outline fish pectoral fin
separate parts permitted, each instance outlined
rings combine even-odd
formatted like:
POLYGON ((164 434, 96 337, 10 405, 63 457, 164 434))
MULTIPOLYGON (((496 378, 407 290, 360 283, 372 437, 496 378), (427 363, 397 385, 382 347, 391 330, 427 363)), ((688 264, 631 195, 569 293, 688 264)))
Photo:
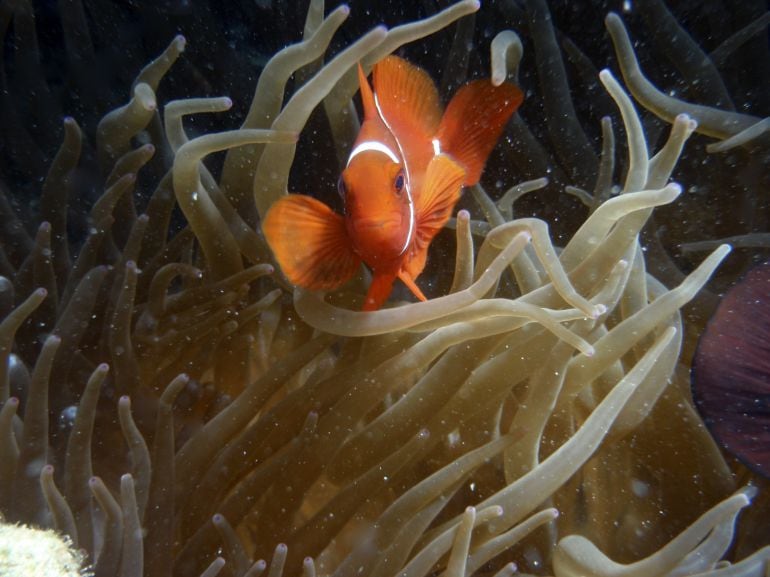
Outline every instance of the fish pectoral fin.
POLYGON ((263 231, 280 267, 290 282, 311 290, 329 290, 337 288, 350 279, 360 267, 361 260, 354 252, 342 217, 331 210, 328 206, 309 196, 292 194, 281 198, 271 206, 262 224, 263 231))
POLYGON ((410 253, 403 268, 412 279, 416 279, 422 271, 425 265, 428 247, 435 236, 446 223, 461 195, 463 181, 465 177, 465 170, 456 162, 446 155, 441 154, 433 157, 428 166, 420 193, 416 200, 415 210, 416 228, 415 238, 410 249, 410 253))
POLYGON ((519 106, 523 100, 523 92, 513 84, 505 83, 495 87, 488 78, 471 82, 465 85, 457 92, 448 105, 440 124, 437 134, 442 150, 446 151, 463 165, 467 172, 464 185, 473 185, 478 182, 487 159, 499 138, 506 123, 519 106))
POLYGON ((363 311, 374 311, 379 309, 385 302, 392 291, 392 287, 397 274, 389 273, 380 273, 374 272, 373 278, 366 295, 364 304, 362 308, 363 311))
POLYGON ((402 269, 398 274, 398 277, 410 290, 420 301, 426 301, 427 299, 410 274, 406 271, 402 269))

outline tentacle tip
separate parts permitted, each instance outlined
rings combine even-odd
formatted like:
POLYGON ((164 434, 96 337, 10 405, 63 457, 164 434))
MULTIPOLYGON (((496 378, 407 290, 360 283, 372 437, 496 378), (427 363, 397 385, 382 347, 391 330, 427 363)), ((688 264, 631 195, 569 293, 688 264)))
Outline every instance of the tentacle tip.
POLYGON ((276 553, 280 553, 282 554, 287 552, 288 548, 287 544, 284 543, 280 543, 276 546, 275 551, 276 553))
POLYGON ((616 12, 612 11, 610 11, 605 18, 605 24, 608 25, 611 23, 615 23, 619 21, 620 21, 620 17, 616 12))
POLYGON ((228 110, 233 106, 233 102, 232 98, 226 96, 222 98, 223 107, 227 110, 228 110))
POLYGON ((557 519, 560 515, 560 512, 558 511, 559 510, 554 508, 552 509, 551 510, 551 515, 553 519, 557 519))
POLYGON ((731 253, 733 249, 733 246, 729 244, 725 243, 725 244, 720 245, 717 250, 723 252, 725 256, 731 253))
POLYGON ((469 5, 473 11, 477 11, 481 8, 481 4, 480 0, 472 0, 468 3, 469 5))
POLYGON ((599 303, 601 304, 597 304, 593 307, 592 314, 592 318, 594 319, 598 318, 603 315, 607 312, 607 308, 606 305, 599 303))
POLYGON ((602 81, 605 81, 612 77, 612 73, 611 72, 608 68, 604 68, 599 72, 599 76, 602 81))
POLYGON ((130 473, 126 473, 121 476, 121 484, 133 483, 134 480, 132 475, 130 473))
POLYGON ((470 213, 467 209, 463 209, 458 212, 456 217, 458 221, 466 222, 470 221, 470 213))
POLYGON ((680 195, 682 191, 682 186, 678 183, 674 182, 667 184, 667 188, 668 188, 674 193, 675 197, 679 196, 680 195))
POLYGON ((123 406, 127 406, 130 407, 131 401, 130 402, 130 397, 127 395, 122 395, 119 399, 119 405, 123 406))
POLYGON ((38 228, 38 231, 43 232, 48 232, 51 230, 51 226, 50 222, 46 221, 42 221, 44 222, 41 222, 38 228))
POLYGON ((339 12, 345 16, 347 17, 350 13, 350 6, 346 4, 343 4, 338 7, 339 12))
POLYGON ((493 86, 501 86, 506 79, 506 75, 498 73, 493 73, 490 80, 493 86))
POLYGON ((45 343, 46 344, 50 346, 58 346, 61 342, 61 337, 57 335, 53 334, 47 337, 45 343))
POLYGON ((96 370, 100 372, 106 373, 109 372, 110 367, 108 363, 101 363, 101 364, 97 366, 96 370))
POLYGON ((68 115, 63 117, 63 124, 67 125, 68 126, 73 126, 77 125, 76 121, 75 121, 74 117, 68 115))
POLYGON ((180 34, 175 37, 173 41, 177 49, 181 52, 185 50, 187 41, 185 36, 181 34, 180 34))
POLYGON ((594 356, 595 352, 595 348, 593 346, 589 346, 583 351, 582 351, 585 356, 590 358, 594 356))
POLYGON ((223 524, 225 520, 224 516, 219 513, 217 513, 213 515, 211 519, 213 524, 218 526, 223 524))
POLYGON ((50 464, 47 464, 42 467, 41 472, 41 476, 44 475, 52 475, 54 471, 54 466, 50 464))
POLYGON ((758 494, 759 490, 756 486, 752 485, 748 485, 739 491, 746 497, 749 502, 758 494))

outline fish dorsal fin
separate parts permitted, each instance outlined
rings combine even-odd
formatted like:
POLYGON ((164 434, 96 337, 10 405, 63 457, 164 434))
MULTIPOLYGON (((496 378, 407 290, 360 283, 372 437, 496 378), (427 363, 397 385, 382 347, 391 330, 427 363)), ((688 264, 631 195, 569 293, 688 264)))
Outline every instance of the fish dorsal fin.
POLYGON ((358 67, 358 73, 359 85, 362 101, 364 113, 364 118, 369 120, 377 118, 378 114, 373 92, 370 86, 367 78, 359 62, 358 67))
POLYGON ((262 228, 268 243, 285 275, 292 283, 311 290, 329 290, 337 288, 350 279, 360 267, 361 260, 354 252, 342 217, 331 210, 328 206, 309 196, 292 194, 281 198, 272 205, 263 222, 262 228))
POLYGON ((391 55, 375 64, 373 71, 373 86, 379 108, 387 125, 393 130, 395 137, 399 139, 418 138, 429 139, 436 133, 441 117, 441 107, 435 84, 426 72, 401 58, 391 55))
POLYGON ((472 185, 478 182, 487 159, 510 117, 516 110, 523 100, 523 94, 519 88, 509 82, 495 87, 488 79, 472 81, 465 85, 457 92, 448 105, 440 124, 437 134, 441 149, 457 160, 467 170, 465 185, 472 185))
POLYGON ((435 236, 446 223, 460 197, 463 183, 466 176, 465 171, 460 165, 447 155, 439 154, 432 159, 428 166, 423 183, 422 190, 417 200, 415 209, 416 227, 415 237, 407 260, 402 268, 407 272, 412 279, 416 279, 422 271, 425 265, 428 247, 435 236))

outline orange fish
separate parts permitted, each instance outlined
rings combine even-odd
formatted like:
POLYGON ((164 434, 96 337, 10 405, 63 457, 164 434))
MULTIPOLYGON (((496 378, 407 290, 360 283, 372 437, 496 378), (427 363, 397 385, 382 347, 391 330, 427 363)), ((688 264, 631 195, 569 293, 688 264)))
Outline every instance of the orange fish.
POLYGON ((512 84, 493 86, 489 80, 473 81, 462 87, 451 100, 443 116, 436 87, 424 71, 395 56, 389 56, 374 66, 372 88, 359 65, 359 81, 364 113, 362 127, 338 183, 345 205, 345 215, 341 216, 319 201, 309 196, 291 194, 275 202, 264 219, 263 228, 267 241, 284 273, 292 283, 311 290, 329 290, 337 288, 350 279, 363 262, 372 269, 373 279, 366 296, 363 311, 376 310, 387 300, 397 277, 421 300, 427 300, 415 282, 424 268, 430 243, 449 218, 463 187, 477 183, 485 163, 505 124, 523 100, 522 92, 512 84))

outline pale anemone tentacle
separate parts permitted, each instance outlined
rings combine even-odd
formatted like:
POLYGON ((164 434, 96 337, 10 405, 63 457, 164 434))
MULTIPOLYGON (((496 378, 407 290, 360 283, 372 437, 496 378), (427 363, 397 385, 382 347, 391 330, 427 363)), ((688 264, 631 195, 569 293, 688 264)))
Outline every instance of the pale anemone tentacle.
POLYGON ((498 523, 510 525, 517 522, 533 508, 562 484, 585 462, 601 441, 639 384, 653 367, 658 357, 669 344, 675 333, 674 329, 668 329, 656 341, 646 354, 606 396, 576 433, 543 461, 540 466, 526 474, 491 497, 484 500, 479 506, 501 505, 505 512, 498 523), (526 492, 528 496, 526 502, 519 497, 526 492))
POLYGON ((505 30, 498 33, 493 39, 490 44, 491 68, 491 81, 493 85, 498 86, 502 84, 509 76, 516 80, 518 76, 518 71, 519 65, 523 56, 523 46, 519 37, 513 30, 505 30))
MULTIPOLYGON (((722 560, 732 544, 736 527, 736 522, 741 510, 737 509, 731 514, 726 516, 723 521, 713 528, 706 538, 679 562, 675 568, 667 573, 668 577, 680 577, 702 573, 714 569, 722 560)), ((748 487, 742 491, 750 501, 757 495, 754 487, 748 487)))
POLYGON ((501 515, 503 509, 495 506, 482 509, 477 512, 476 507, 468 507, 461 516, 458 524, 432 539, 409 561, 399 574, 405 577, 419 577, 428 574, 430 570, 446 552, 450 552, 443 577, 464 577, 466 573, 466 567, 472 534, 475 528, 484 524, 501 515))
POLYGON ((660 296, 633 316, 623 320, 595 342, 596 354, 588 359, 576 359, 568 364, 562 401, 565 402, 583 387, 587 386, 603 372, 613 362, 625 353, 645 334, 678 310, 687 302, 692 299, 707 281, 721 261, 726 257, 730 250, 729 245, 724 245, 701 263, 699 267, 689 275, 681 285, 660 296), (640 326, 642 318, 647 331, 641 332, 640 326), (611 342, 613 346, 606 346, 611 342))
POLYGON ((0 324, 0 402, 4 402, 8 399, 10 394, 8 377, 9 357, 16 333, 22 324, 42 303, 48 294, 46 290, 42 288, 38 288, 28 297, 5 317, 0 324))
POLYGON ((600 72, 599 76, 600 80, 620 110, 627 136, 629 162, 626 179, 623 188, 623 192, 636 191, 644 188, 649 168, 649 162, 647 144, 639 117, 631 100, 609 70, 605 69, 600 72))
POLYGON ((167 47, 157 58, 146 65, 139 73, 133 83, 132 89, 141 83, 147 84, 153 91, 157 91, 160 82, 186 48, 186 38, 182 35, 177 35, 172 40, 167 47))
POLYGON ((685 102, 667 95, 656 88, 642 73, 626 29, 620 17, 611 11, 604 21, 612 40, 623 77, 635 99, 643 106, 664 120, 672 123, 678 114, 687 113, 698 122, 698 132, 721 139, 728 138, 752 126, 761 119, 749 115, 715 109, 711 107, 685 102))
MULTIPOLYGON (((442 492, 453 486, 485 461, 497 454, 516 439, 508 434, 466 453, 455 461, 424 479, 406 492, 389 506, 381 516, 378 525, 374 527, 370 543, 362 543, 356 547, 334 573, 336 577, 347 575, 352 568, 367 567, 376 562, 377 548, 390 543, 398 534, 405 511, 422 509, 436 499, 441 497, 442 492)), ((491 506, 483 506, 476 509, 488 509, 492 517, 497 516, 499 509, 491 506)), ((457 526, 455 521, 451 526, 457 526)))
POLYGON ((727 38, 708 55, 717 68, 723 68, 726 64, 729 57, 742 45, 764 30, 770 23, 770 11, 766 11, 762 16, 751 21, 742 28, 727 38))
POLYGON ((140 131, 144 129, 154 116, 157 106, 156 96, 152 88, 147 83, 139 83, 133 89, 133 95, 130 101, 123 107, 115 110, 107 115, 101 120, 97 129, 97 150, 100 156, 100 164, 104 170, 110 169, 115 160, 130 150, 130 139, 140 131))
MULTIPOLYGON (((250 107, 241 129, 268 129, 280 113, 288 80, 301 67, 321 58, 326 51, 333 36, 349 15, 349 6, 343 5, 333 10, 312 33, 302 42, 288 46, 274 55, 267 63, 259 76, 250 107)), ((249 193, 253 188, 254 178, 257 169, 256 160, 260 158, 264 149, 263 144, 255 144, 229 150, 226 156, 221 179, 221 187, 234 206, 242 212, 251 200, 249 193)))
MULTIPOLYGON (((366 54, 382 43, 387 35, 386 29, 381 26, 372 30, 339 54, 332 60, 317 74, 294 94, 275 119, 271 126, 273 130, 290 131, 298 131, 302 129, 313 110, 337 83, 342 75, 347 71, 366 54)), ((296 144, 282 144, 274 143, 265 147, 259 161, 253 183, 253 193, 258 214, 263 218, 274 201, 288 193, 288 180, 290 168, 296 151, 296 144)))
MULTIPOLYGON (((523 252, 513 261, 511 267, 521 292, 525 293, 542 284, 542 277, 535 261, 532 248, 528 245, 523 252)), ((481 185, 477 183, 470 189, 473 196, 492 228, 503 225, 509 220, 488 195, 481 185)), ((485 251, 489 251, 489 247, 484 243, 479 254, 479 260, 486 258, 485 251)), ((491 229, 487 229, 484 234, 485 237, 491 229)))
POLYGON ((645 188, 663 187, 669 179, 682 152, 685 143, 697 128, 697 122, 686 114, 679 114, 673 121, 668 139, 664 145, 650 160, 648 167, 648 173, 645 188))
POLYGON ((203 157, 214 152, 257 142, 295 142, 297 138, 296 132, 271 130, 240 130, 202 136, 188 142, 181 146, 176 154, 173 169, 174 187, 179 205, 185 214, 202 247, 208 267, 217 280, 234 274, 242 269, 240 250, 220 212, 214 204, 201 183, 199 165, 203 157))
POLYGON ((468 556, 466 568, 467 574, 471 575, 487 562, 503 552, 511 548, 529 534, 544 525, 558 519, 559 513, 555 508, 549 508, 538 512, 503 533, 492 536, 480 543, 476 543, 468 556))
POLYGON ((295 308, 305 322, 328 333, 344 336, 370 336, 397 330, 404 330, 416 325, 436 319, 474 302, 481 298, 497 280, 504 269, 514 257, 522 251, 531 238, 530 233, 525 231, 516 235, 498 255, 481 276, 469 287, 462 291, 422 303, 417 303, 391 309, 371 312, 356 312, 332 306, 323 300, 323 294, 296 288, 294 298, 295 308))
MULTIPOLYGON (((705 513, 696 521, 656 553, 644 559, 628 565, 623 565, 613 561, 600 552, 590 541, 581 536, 571 534, 560 541, 554 553, 554 572, 557 577, 575 577, 588 574, 604 577, 635 577, 645 575, 659 575, 675 569, 677 563, 698 546, 701 541, 716 526, 745 507, 750 503, 750 498, 744 490, 726 499, 705 513)), ((766 548, 766 555, 770 554, 770 548, 766 548)))
POLYGON ((474 257, 473 246, 470 224, 470 213, 464 209, 458 212, 456 219, 456 250, 455 269, 452 284, 449 290, 449 294, 461 291, 466 289, 472 284, 473 280, 474 257))
POLYGON ((502 215, 508 220, 514 219, 513 204, 524 195, 537 190, 545 188, 549 182, 547 178, 543 177, 535 179, 517 184, 506 191, 501 198, 497 201, 497 205, 502 215))
POLYGON ((194 98, 171 101, 164 106, 164 129, 171 149, 175 153, 185 144, 189 141, 183 126, 183 117, 195 114, 225 112, 232 107, 232 100, 228 97, 216 97, 212 98, 194 98))
POLYGON ((728 244, 736 248, 770 248, 770 233, 755 232, 747 234, 734 236, 718 239, 699 241, 681 244, 681 250, 686 253, 691 252, 710 251, 723 244, 728 244))
POLYGON ((711 153, 720 152, 724 152, 740 146, 746 145, 756 140, 763 134, 770 132, 770 117, 766 117, 734 135, 719 142, 707 145, 706 150, 711 153))
MULTIPOLYGON (((567 374, 570 363, 580 364, 580 357, 573 357, 569 350, 560 342, 551 352, 551 358, 531 378, 526 397, 522 400, 522 404, 511 421, 509 431, 520 430, 524 431, 522 441, 510 450, 504 453, 504 470, 506 481, 510 483, 536 467, 540 461, 539 457, 543 434, 548 421, 557 405, 567 374)), ((621 260, 615 267, 597 298, 607 304, 607 312, 597 320, 587 319, 576 322, 572 328, 577 335, 586 337, 592 332, 596 324, 605 322, 605 317, 614 310, 626 286, 630 270, 627 262, 621 260)))
POLYGON ((518 234, 522 231, 528 231, 531 235, 534 251, 547 274, 548 278, 563 299, 572 306, 584 312, 588 317, 595 318, 606 311, 606 307, 601 303, 593 305, 574 288, 559 259, 548 234, 548 225, 542 220, 530 218, 523 218, 507 223, 492 230, 487 236, 480 250, 478 270, 484 265, 482 258, 483 252, 486 245, 499 249, 509 242, 512 236, 518 234))
POLYGON ((610 199, 594 211, 575 234, 561 253, 559 257, 563 266, 569 270, 576 266, 581 256, 595 247, 600 246, 618 222, 635 212, 645 211, 651 208, 668 204, 674 201, 682 192, 681 186, 675 183, 671 183, 659 189, 643 190, 628 193, 610 199))

